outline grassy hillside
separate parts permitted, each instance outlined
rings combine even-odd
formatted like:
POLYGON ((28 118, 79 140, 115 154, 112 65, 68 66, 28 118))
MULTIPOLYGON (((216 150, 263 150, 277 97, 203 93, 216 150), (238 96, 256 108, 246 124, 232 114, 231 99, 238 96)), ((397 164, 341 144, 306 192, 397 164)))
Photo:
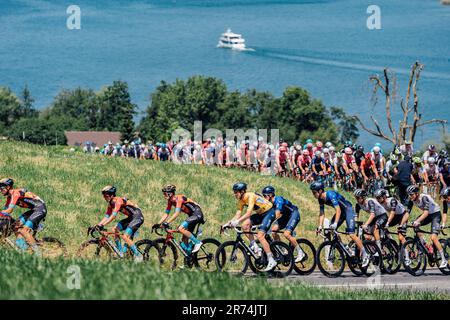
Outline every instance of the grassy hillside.
MULTIPOLYGON (((317 222, 318 205, 306 185, 292 180, 254 174, 235 169, 225 169, 192 165, 180 165, 150 161, 137 161, 133 159, 125 159, 107 158, 70 151, 66 148, 56 147, 45 147, 13 142, 1 142, 0 147, 0 177, 14 177, 17 187, 26 187, 46 201, 49 212, 45 223, 47 228, 41 233, 57 237, 67 244, 72 253, 86 237, 85 232, 87 227, 96 223, 104 216, 106 205, 100 191, 105 185, 112 184, 117 186, 119 195, 124 195, 136 202, 143 210, 145 222, 141 230, 141 237, 151 237, 150 230, 151 225, 156 222, 164 211, 166 202, 161 193, 161 187, 166 184, 176 184, 178 192, 186 194, 201 205, 207 222, 204 227, 204 236, 219 237, 219 226, 230 219, 236 211, 236 201, 230 188, 236 181, 244 181, 248 183, 250 190, 259 191, 266 185, 271 184, 276 187, 278 193, 290 199, 301 207, 301 235, 311 239, 315 238, 314 232, 317 222)), ((181 222, 184 217, 180 216, 177 222, 181 222)))
MULTIPOLYGON (((119 195, 124 195, 136 202, 143 209, 145 220, 139 237, 154 238, 150 231, 151 225, 156 222, 164 211, 166 203, 160 191, 162 186, 169 183, 177 185, 179 192, 187 194, 202 206, 207 221, 204 227, 204 237, 219 237, 219 226, 234 215, 237 206, 230 186, 237 181, 246 181, 251 190, 258 191, 267 184, 273 184, 279 192, 301 207, 300 235, 316 242, 321 241, 314 235, 318 214, 318 205, 306 185, 292 180, 254 174, 242 171, 192 165, 179 165, 149 161, 141 161, 90 156, 61 147, 45 147, 14 142, 0 142, 0 177, 14 177, 17 187, 26 187, 46 201, 49 212, 42 235, 50 235, 61 239, 68 247, 69 253, 73 255, 81 242, 87 239, 86 228, 98 222, 104 215, 106 204, 101 195, 102 187, 109 184, 117 185, 119 195)), ((416 294, 362 291, 343 294, 335 292, 309 288, 297 284, 291 288, 287 283, 275 288, 263 283, 264 279, 245 280, 227 275, 181 271, 163 274, 147 265, 136 265, 121 261, 109 263, 68 259, 52 261, 0 250, 0 263, 12 277, 0 277, 0 298, 36 298, 49 299, 58 298, 71 299, 114 298, 179 299, 194 298, 254 299, 258 298, 265 299, 348 298, 352 299, 369 298, 378 299, 407 298, 433 299, 439 296, 435 294, 416 294), (67 278, 67 267, 74 264, 80 266, 85 285, 82 290, 68 291, 64 285, 67 278), (126 290, 131 286, 135 290, 126 290), (199 285, 192 287, 193 282, 199 285)))

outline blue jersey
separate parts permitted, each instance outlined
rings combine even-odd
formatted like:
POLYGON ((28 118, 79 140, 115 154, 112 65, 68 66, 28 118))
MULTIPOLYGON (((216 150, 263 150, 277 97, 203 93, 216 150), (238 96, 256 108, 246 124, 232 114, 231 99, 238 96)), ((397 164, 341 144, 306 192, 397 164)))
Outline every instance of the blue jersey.
POLYGON ((352 204, 347 200, 340 194, 337 192, 333 190, 328 190, 330 191, 326 191, 326 196, 325 200, 320 199, 318 200, 320 205, 320 213, 323 214, 324 212, 324 205, 327 205, 335 208, 335 207, 339 206, 342 212, 346 212, 346 211, 349 206, 352 207, 352 204))
POLYGON ((299 209, 288 200, 280 196, 275 196, 273 206, 276 211, 280 211, 282 215, 289 215, 294 211, 299 209))

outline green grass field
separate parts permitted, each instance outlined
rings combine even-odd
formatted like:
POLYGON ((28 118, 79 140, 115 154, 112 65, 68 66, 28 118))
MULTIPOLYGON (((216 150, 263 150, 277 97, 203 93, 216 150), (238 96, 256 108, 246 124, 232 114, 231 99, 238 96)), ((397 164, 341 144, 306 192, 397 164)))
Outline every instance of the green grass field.
MULTIPOLYGON (((37 259, 28 255, 21 255, 3 250, 0 251, 0 262, 5 271, 0 279, 0 298, 5 299, 226 299, 406 299, 414 298, 423 299, 449 298, 439 294, 371 291, 346 292, 328 291, 286 283, 275 288, 267 284, 264 279, 243 279, 223 274, 202 273, 183 270, 167 273, 163 273, 146 265, 137 265, 127 262, 104 262, 75 260, 73 256, 80 244, 87 239, 86 232, 87 227, 96 224, 104 215, 106 204, 101 195, 101 188, 109 184, 117 185, 119 196, 126 196, 140 206, 145 216, 145 222, 140 231, 140 238, 155 238, 150 232, 151 225, 156 222, 164 211, 166 203, 160 191, 162 186, 169 183, 177 185, 177 192, 186 194, 200 204, 205 214, 204 237, 213 237, 224 240, 219 234, 219 227, 234 215, 236 208, 235 200, 231 190, 232 184, 238 181, 247 181, 250 190, 259 191, 268 184, 272 184, 279 194, 286 196, 301 208, 300 235, 317 243, 321 240, 314 233, 318 217, 318 205, 306 185, 293 180, 212 167, 119 159, 85 155, 80 152, 70 152, 68 147, 46 147, 14 142, 0 142, 0 177, 13 177, 17 187, 24 187, 37 194, 46 202, 49 212, 41 235, 49 235, 59 238, 67 245, 70 257, 64 260, 37 259), (82 289, 70 291, 66 287, 67 267, 76 264, 82 269, 82 289)), ((331 211, 327 211, 327 217, 331 216, 331 211)))

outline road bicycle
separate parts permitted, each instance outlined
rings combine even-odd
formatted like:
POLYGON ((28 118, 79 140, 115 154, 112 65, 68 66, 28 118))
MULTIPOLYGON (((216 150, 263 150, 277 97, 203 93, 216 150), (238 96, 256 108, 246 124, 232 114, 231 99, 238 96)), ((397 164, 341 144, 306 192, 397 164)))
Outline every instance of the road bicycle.
POLYGON ((382 261, 381 252, 377 245, 372 241, 364 240, 363 243, 365 250, 369 257, 369 264, 365 267, 361 267, 362 260, 358 248, 355 244, 352 249, 350 244, 346 244, 340 239, 340 234, 348 235, 348 233, 338 231, 331 228, 324 228, 322 232, 318 234, 326 240, 317 248, 316 258, 318 269, 326 276, 332 278, 338 277, 343 273, 346 263, 351 271, 356 275, 360 275, 359 268, 362 274, 369 276, 373 275, 377 270, 381 270, 382 266, 382 261))
MULTIPOLYGON (((94 258, 103 260, 133 259, 135 256, 132 250, 125 243, 121 242, 122 248, 118 247, 114 239, 121 234, 119 232, 109 231, 102 227, 89 227, 87 234, 92 238, 82 243, 77 251, 76 256, 82 258, 94 258)), ((143 257, 143 261, 147 261, 148 257, 146 254, 145 249, 152 244, 152 241, 148 239, 141 239, 134 244, 143 257)))
MULTIPOLYGON (((262 250, 253 250, 242 237, 246 234, 256 234, 259 226, 252 226, 250 231, 245 231, 240 227, 233 227, 236 234, 236 239, 234 240, 223 242, 216 251, 215 259, 218 270, 222 272, 245 274, 249 267, 255 274, 263 274, 268 262, 267 254, 262 250)), ((273 257, 277 263, 276 267, 267 273, 276 277, 286 277, 291 273, 294 266, 294 258, 290 245, 280 241, 275 241, 266 235, 273 257)), ((220 232, 227 234, 226 230, 233 228, 231 226, 222 226, 220 232)))
MULTIPOLYGON (((43 223, 40 223, 37 229, 33 231, 33 237, 37 245, 38 245, 41 256, 45 258, 52 258, 63 257, 67 255, 67 251, 65 245, 61 241, 56 238, 52 237, 45 237, 39 238, 37 233, 44 229, 43 223)), ((18 247, 15 241, 11 239, 14 234, 17 235, 17 233, 19 226, 17 221, 11 218, 0 218, 0 244, 11 248, 21 252, 25 250, 18 247)), ((32 251, 29 245, 26 251, 31 253, 32 251)))
MULTIPOLYGON (((202 243, 200 250, 194 253, 191 252, 192 248, 182 245, 173 235, 180 232, 175 229, 171 229, 161 226, 160 228, 154 229, 154 233, 162 237, 152 240, 152 244, 145 249, 146 256, 148 256, 150 262, 156 265, 163 270, 175 270, 178 264, 179 252, 183 258, 184 263, 184 267, 190 268, 194 267, 203 271, 217 271, 214 259, 216 250, 220 246, 220 242, 216 239, 210 238, 201 239, 202 243), (165 231, 165 235, 161 232, 159 230, 165 231)), ((202 231, 199 223, 193 233, 195 237, 199 239, 201 237, 202 231)), ((192 246, 191 242, 188 246, 192 246)))
MULTIPOLYGON (((409 239, 402 245, 400 258, 406 271, 414 276, 419 276, 424 274, 428 264, 430 267, 439 266, 441 259, 441 257, 434 243, 429 244, 419 237, 419 234, 431 234, 431 232, 425 231, 412 225, 408 225, 405 227, 414 229, 414 237, 409 239)), ((450 254, 450 239, 438 239, 443 248, 445 259, 449 260, 450 254)), ((445 268, 438 268, 444 275, 450 275, 450 267, 448 266, 445 268)), ((445 236, 447 235, 441 228, 440 233, 445 236)), ((449 228, 447 227, 443 229, 449 228)))

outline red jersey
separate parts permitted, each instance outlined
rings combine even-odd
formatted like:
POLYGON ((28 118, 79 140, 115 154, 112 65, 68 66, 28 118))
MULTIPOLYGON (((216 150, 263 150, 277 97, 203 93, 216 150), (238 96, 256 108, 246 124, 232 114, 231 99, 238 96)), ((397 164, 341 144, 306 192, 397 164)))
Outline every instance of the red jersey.
POLYGON ((127 216, 133 216, 135 212, 136 209, 140 210, 138 206, 124 197, 115 197, 110 200, 107 210, 106 215, 109 216, 113 213, 116 212, 120 212, 127 216))
POLYGON ((25 189, 12 189, 10 191, 6 201, 5 208, 7 208, 12 205, 12 206, 16 206, 16 205, 22 208, 27 208, 32 209, 39 205, 44 203, 44 201, 36 195, 29 191, 25 189))

